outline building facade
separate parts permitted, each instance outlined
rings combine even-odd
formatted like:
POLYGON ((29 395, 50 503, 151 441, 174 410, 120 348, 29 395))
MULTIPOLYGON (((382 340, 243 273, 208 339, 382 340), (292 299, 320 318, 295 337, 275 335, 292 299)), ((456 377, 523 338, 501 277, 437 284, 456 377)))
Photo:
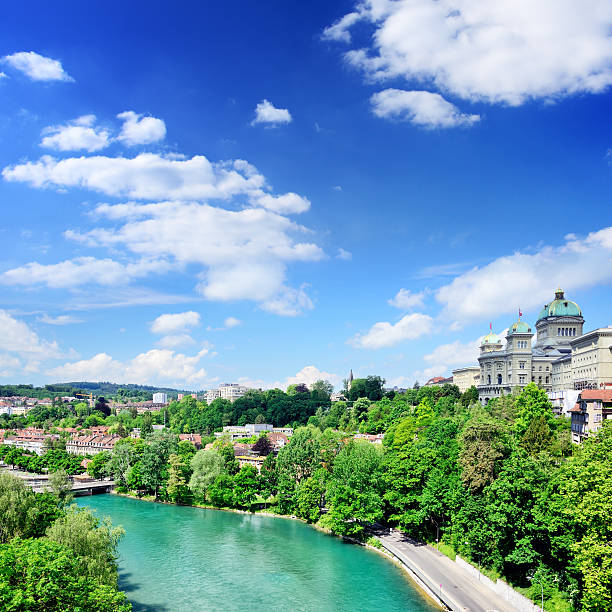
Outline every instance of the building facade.
POLYGON ((153 394, 152 399, 153 403, 160 404, 167 404, 168 402, 168 397, 166 393, 160 392, 158 392, 153 394))
POLYGON ((459 368, 452 371, 452 382, 458 387, 460 392, 463 393, 469 388, 473 386, 477 387, 480 383, 480 367, 476 366, 470 366, 468 367, 459 368))
POLYGON ((531 382, 550 392, 574 385, 567 380, 563 380, 563 368, 568 369, 566 361, 570 360, 570 369, 572 369, 572 342, 582 338, 584 321, 580 307, 574 302, 566 298, 563 290, 559 288, 555 293, 555 298, 542 308, 535 326, 537 334, 535 344, 533 341, 534 333, 531 327, 520 318, 510 326, 505 338, 506 342, 505 346, 501 337, 491 332, 483 338, 478 359, 480 371, 480 379, 478 387, 480 401, 485 404, 492 398, 511 393, 515 389, 521 389, 531 382), (553 364, 555 378, 553 382, 553 364))
POLYGON ((604 421, 612 418, 612 390, 594 389, 585 389, 580 392, 578 400, 574 408, 570 409, 571 417, 572 442, 576 443, 580 443, 592 433, 596 433, 601 427, 604 421))
POLYGON ((214 400, 219 398, 228 400, 233 402, 236 399, 245 395, 249 388, 243 386, 237 383, 226 383, 221 385, 216 389, 211 389, 206 392, 206 401, 209 406, 214 400))

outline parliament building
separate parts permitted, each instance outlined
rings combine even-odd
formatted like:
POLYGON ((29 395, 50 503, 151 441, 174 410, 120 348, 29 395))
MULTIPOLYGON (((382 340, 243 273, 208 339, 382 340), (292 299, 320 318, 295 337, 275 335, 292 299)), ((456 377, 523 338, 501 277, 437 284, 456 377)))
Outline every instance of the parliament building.
POLYGON ((551 397, 569 392, 577 392, 583 389, 612 388, 612 326, 583 333, 584 320, 581 308, 574 302, 566 298, 563 290, 558 288, 554 300, 544 305, 535 324, 536 340, 533 344, 534 332, 529 324, 519 318, 507 330, 505 347, 501 337, 492 332, 483 338, 478 359, 480 370, 478 389, 480 402, 485 404, 491 399, 524 387, 530 382, 534 382, 549 393, 551 397))

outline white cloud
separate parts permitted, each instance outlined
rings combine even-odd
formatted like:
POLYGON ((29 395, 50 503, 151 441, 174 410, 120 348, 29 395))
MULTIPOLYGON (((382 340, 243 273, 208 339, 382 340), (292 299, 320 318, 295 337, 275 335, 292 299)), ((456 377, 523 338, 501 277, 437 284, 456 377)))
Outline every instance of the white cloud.
POLYGON ((153 273, 160 273, 168 271, 172 266, 164 260, 142 259, 133 263, 124 264, 110 259, 98 259, 86 256, 64 261, 56 264, 41 264, 37 262, 31 262, 20 267, 12 269, 0 274, 0 283, 8 285, 20 285, 27 286, 41 284, 51 288, 73 288, 80 285, 95 284, 110 286, 128 283, 131 279, 143 277, 153 273))
POLYGON ((589 234, 581 239, 572 235, 567 236, 564 244, 556 247, 544 246, 531 253, 516 252, 511 255, 501 257, 482 267, 476 267, 460 275, 436 291, 436 298, 444 307, 442 316, 448 320, 460 323, 515 312, 519 306, 523 309, 541 307, 552 298, 555 287, 560 284, 566 291, 570 300, 572 291, 612 282, 612 226, 589 234))
POLYGON ((290 315, 312 307, 312 303, 302 288, 296 290, 285 285, 286 265, 294 261, 318 261, 324 256, 323 251, 315 244, 294 241, 292 234, 303 233, 304 229, 284 217, 262 209, 250 209, 231 211, 203 204, 176 202, 165 202, 160 204, 100 206, 97 213, 115 220, 126 219, 122 226, 111 229, 99 228, 85 234, 67 232, 68 237, 92 246, 125 247, 141 257, 170 257, 177 265, 198 264, 205 267, 200 275, 201 281, 197 288, 206 299, 222 301, 249 299, 260 302, 263 308, 277 314, 290 315))
POLYGON ((276 383, 275 386, 286 389, 288 385, 304 383, 309 387, 315 382, 319 380, 327 380, 335 386, 340 385, 341 381, 339 375, 320 370, 313 365, 310 365, 305 367, 294 376, 288 377, 284 383, 276 383))
POLYGON ((81 323, 84 321, 70 315, 59 315, 55 317, 52 317, 46 314, 44 314, 36 320, 40 322, 49 325, 60 326, 72 324, 81 323))
POLYGON ((352 253, 342 248, 338 248, 338 252, 336 256, 338 259, 347 260, 347 261, 352 259, 352 253))
POLYGON ((46 57, 32 51, 28 52, 20 52, 5 56, 2 60, 15 69, 20 71, 34 81, 71 81, 75 80, 65 72, 60 61, 46 57))
POLYGON ((117 139, 130 146, 142 144, 150 144, 164 139, 166 134, 166 126, 164 120, 150 116, 145 116, 138 114, 133 111, 125 111, 116 116, 124 122, 120 133, 117 139))
POLYGON ((14 376, 17 371, 22 368, 22 364, 19 359, 11 355, 4 353, 6 354, 0 354, 0 377, 4 378, 14 376))
POLYGON ((63 125, 49 126, 42 131, 43 136, 40 146, 61 151, 66 151, 85 150, 89 152, 93 152, 102 149, 109 145, 111 140, 110 132, 104 129, 95 127, 96 115, 84 115, 71 122, 63 125))
POLYGON ((378 117, 390 119, 396 119, 409 122, 417 126, 431 129, 464 126, 470 126, 479 121, 479 115, 461 113, 457 107, 438 94, 425 91, 409 91, 394 89, 386 89, 371 95, 372 112, 378 117))
POLYGON ((163 348, 170 349, 174 349, 178 348, 182 346, 186 346, 195 344, 195 340, 187 333, 180 334, 171 334, 164 336, 158 340, 157 344, 163 348))
POLYGON ((3 72, 0 72, 0 79, 4 79, 9 77, 3 72))
POLYGON ((253 199, 258 205, 269 210, 282 214, 299 213, 305 212, 309 209, 311 204, 308 199, 291 192, 278 196, 273 196, 269 194, 263 194, 253 199))
POLYGON ((433 326, 433 319, 428 315, 421 313, 412 313, 404 316, 398 322, 394 324, 387 322, 376 322, 366 334, 357 334, 347 342, 356 348, 377 349, 393 346, 406 340, 411 340, 427 334, 431 333, 433 326))
POLYGON ((192 328, 197 326, 201 323, 201 318, 200 314, 194 311, 188 311, 181 313, 173 313, 163 314, 157 317, 151 324, 151 330, 153 333, 164 334, 172 333, 192 328))
POLYGON ((56 342, 49 342, 40 338, 26 323, 13 317, 6 311, 0 309, 0 351, 8 353, 15 353, 20 356, 25 356, 29 359, 56 358, 61 356, 61 352, 56 342))
POLYGON ((425 295, 425 292, 413 293, 409 290, 402 288, 401 287, 396 296, 388 301, 390 305, 403 310, 407 310, 418 307, 422 307, 425 295))
POLYGON ((424 356, 424 360, 430 364, 434 371, 445 372, 451 367, 455 367, 473 365, 477 364, 477 358, 480 352, 479 348, 483 337, 483 335, 471 342, 463 343, 459 340, 438 346, 430 353, 424 356))
MULTIPOLYGON (((140 200, 156 200, 173 199, 188 200, 229 199, 235 196, 247 195, 253 204, 265 194, 266 180, 255 167, 243 160, 234 160, 213 164, 205 157, 200 155, 185 159, 151 153, 142 153, 133 158, 100 156, 74 157, 59 160, 47 154, 34 162, 30 161, 3 168, 2 175, 6 181, 24 182, 38 188, 48 187, 63 188, 76 187, 88 189, 117 197, 125 197, 140 200)), ((296 198, 289 198, 295 207, 296 198)))
POLYGON ((350 27, 359 21, 362 17, 361 12, 351 12, 344 16, 333 24, 324 29, 322 36, 324 40, 338 41, 347 43, 351 43, 350 27))
POLYGON ((345 58, 352 64, 364 70, 370 79, 381 80, 402 77, 409 81, 432 84, 441 91, 469 100, 518 105, 530 99, 553 98, 582 92, 599 93, 612 84, 612 45, 610 37, 612 22, 612 5, 606 0, 592 0, 586 12, 577 0, 499 0, 495 2, 475 2, 471 0, 446 0, 435 2, 428 0, 364 0, 357 9, 329 28, 328 38, 350 42, 349 28, 361 18, 374 27, 370 48, 349 51, 345 58))
POLYGON ((228 329, 238 326, 242 324, 242 321, 234 317, 227 317, 224 322, 224 327, 228 329))
POLYGON ((265 99, 263 101, 257 104, 255 111, 255 118, 250 125, 265 124, 272 126, 283 124, 287 124, 292 121, 292 117, 288 109, 277 108, 271 103, 265 99))
POLYGON ((205 382, 207 374, 205 370, 199 367, 199 362, 210 350, 206 347, 195 355, 189 356, 166 349, 152 349, 124 362, 115 359, 105 353, 100 353, 89 359, 66 363, 60 366, 48 370, 46 374, 62 382, 85 380, 103 380, 118 383, 126 383, 178 386, 187 385, 200 386, 205 382))

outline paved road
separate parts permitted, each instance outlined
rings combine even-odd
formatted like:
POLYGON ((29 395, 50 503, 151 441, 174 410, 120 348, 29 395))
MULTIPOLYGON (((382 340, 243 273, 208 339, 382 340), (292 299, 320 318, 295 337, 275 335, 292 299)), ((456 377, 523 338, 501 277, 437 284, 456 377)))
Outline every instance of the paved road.
POLYGON ((514 608, 447 557, 430 547, 413 541, 401 532, 394 531, 390 534, 380 532, 376 534, 386 548, 413 570, 436 594, 442 593, 442 598, 452 610, 466 612, 485 612, 489 611, 504 612, 517 612, 514 608))

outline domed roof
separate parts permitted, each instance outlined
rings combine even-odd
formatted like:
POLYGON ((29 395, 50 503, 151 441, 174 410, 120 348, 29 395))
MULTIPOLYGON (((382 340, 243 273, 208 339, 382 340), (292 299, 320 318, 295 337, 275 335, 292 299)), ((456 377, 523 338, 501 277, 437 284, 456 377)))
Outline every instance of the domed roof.
POLYGON ((555 293, 555 298, 552 302, 545 304, 538 317, 538 320, 551 316, 572 316, 581 317, 582 313, 580 307, 575 302, 565 299, 564 292, 561 288, 558 288, 555 293))
POLYGON ((526 334, 531 333, 531 329, 529 325, 525 322, 520 320, 511 325, 508 331, 508 335, 517 334, 526 334))
POLYGON ((486 345, 493 345, 502 344, 502 339, 496 334, 491 331, 491 332, 484 337, 481 343, 481 346, 486 345))

